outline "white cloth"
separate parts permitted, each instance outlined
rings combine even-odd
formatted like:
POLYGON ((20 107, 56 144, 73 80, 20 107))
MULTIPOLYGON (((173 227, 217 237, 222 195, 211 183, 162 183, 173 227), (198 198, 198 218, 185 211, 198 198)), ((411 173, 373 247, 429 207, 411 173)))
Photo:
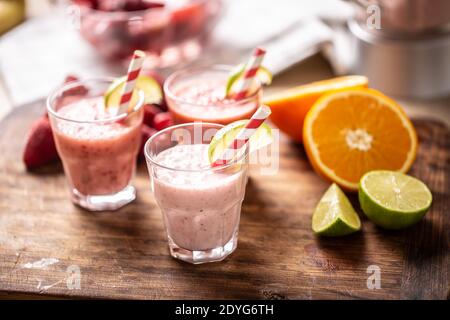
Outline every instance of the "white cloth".
MULTIPOLYGON (((226 5, 223 16, 213 32, 211 45, 197 62, 236 63, 246 58, 254 46, 263 46, 268 50, 264 63, 275 75, 322 49, 324 44, 329 43, 333 38, 333 31, 318 18, 337 21, 343 21, 352 15, 352 7, 339 0, 226 0, 226 5)), ((0 38, 0 70, 14 105, 20 105, 46 96, 50 90, 60 84, 67 74, 75 74, 81 76, 119 75, 123 67, 106 64, 69 24, 67 16, 64 12, 53 12, 49 15, 29 20, 0 38)))

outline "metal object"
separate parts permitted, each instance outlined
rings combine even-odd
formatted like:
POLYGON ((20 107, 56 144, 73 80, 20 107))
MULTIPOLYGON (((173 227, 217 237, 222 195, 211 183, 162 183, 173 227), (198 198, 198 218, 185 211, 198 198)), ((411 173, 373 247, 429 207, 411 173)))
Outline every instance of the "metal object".
POLYGON ((350 52, 354 55, 348 67, 352 73, 367 75, 372 86, 390 94, 426 98, 444 96, 450 93, 450 31, 444 31, 412 37, 396 37, 389 35, 374 34, 365 29, 361 24, 355 21, 349 21, 348 26, 352 38, 350 42, 350 52))
POLYGON ((372 87, 379 89, 389 94, 422 98, 432 98, 449 95, 450 91, 450 0, 352 0, 360 5, 354 18, 347 23, 346 39, 345 44, 334 44, 341 47, 337 52, 336 57, 340 64, 344 66, 346 71, 367 76, 372 87), (372 4, 380 7, 381 29, 373 29, 367 22, 368 15, 366 9, 372 4))
POLYGON ((365 19, 365 12, 367 7, 371 5, 375 5, 380 8, 381 14, 381 18, 382 32, 411 34, 425 32, 440 28, 445 25, 450 23, 450 1, 446 0, 351 0, 363 9, 359 10, 357 20, 365 19))

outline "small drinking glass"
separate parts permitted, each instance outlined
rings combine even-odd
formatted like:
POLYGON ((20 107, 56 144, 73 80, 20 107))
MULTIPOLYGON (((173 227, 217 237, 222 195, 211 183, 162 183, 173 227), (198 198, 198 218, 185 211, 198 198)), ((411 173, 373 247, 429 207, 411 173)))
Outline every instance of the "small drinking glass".
POLYGON ((218 124, 199 122, 173 126, 163 130, 152 136, 146 143, 144 149, 154 196, 162 212, 171 255, 175 258, 195 264, 217 261, 223 260, 234 251, 237 245, 241 208, 244 197, 248 171, 248 149, 246 145, 241 155, 226 165, 211 168, 208 158, 208 147, 215 133, 224 126, 218 124))
POLYGON ((47 100, 47 109, 57 150, 62 162, 70 190, 71 198, 74 203, 90 211, 115 210, 134 200, 137 192, 130 182, 134 174, 136 161, 141 142, 141 126, 143 119, 143 109, 144 95, 142 91, 138 91, 138 98, 131 112, 114 115, 108 115, 105 111, 103 100, 104 94, 114 79, 110 78, 96 78, 70 82, 60 87, 50 94, 47 100), (96 116, 91 116, 94 111, 96 116))
POLYGON ((175 123, 185 123, 197 121, 202 121, 223 124, 225 125, 238 120, 249 119, 260 105, 262 97, 262 86, 256 81, 256 87, 254 92, 244 99, 236 100, 232 98, 225 97, 227 82, 234 67, 226 65, 211 65, 213 66, 190 67, 178 71, 170 75, 165 82, 164 87, 164 91, 168 106, 175 123))

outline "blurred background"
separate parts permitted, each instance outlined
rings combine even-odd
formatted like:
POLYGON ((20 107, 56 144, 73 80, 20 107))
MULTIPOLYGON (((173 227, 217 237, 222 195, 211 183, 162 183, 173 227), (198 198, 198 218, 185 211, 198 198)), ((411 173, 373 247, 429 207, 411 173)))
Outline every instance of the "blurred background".
POLYGON ((358 0, 352 1, 330 0, 164 0, 156 1, 132 0, 0 0, 0 119, 15 107, 45 98, 50 90, 59 85, 68 74, 80 76, 120 75, 125 72, 129 57, 135 48, 146 50, 149 55, 144 68, 155 70, 163 75, 189 64, 223 63, 234 64, 245 60, 255 46, 264 46, 268 52, 264 63, 275 75, 273 84, 265 90, 266 94, 309 82, 346 74, 362 74, 368 77, 371 86, 397 98, 410 115, 437 118, 450 123, 450 0, 358 0))

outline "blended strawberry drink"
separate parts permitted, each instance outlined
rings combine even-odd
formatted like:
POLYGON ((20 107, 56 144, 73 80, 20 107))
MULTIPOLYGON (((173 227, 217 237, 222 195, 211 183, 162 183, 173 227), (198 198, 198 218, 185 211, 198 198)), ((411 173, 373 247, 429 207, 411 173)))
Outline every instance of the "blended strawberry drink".
POLYGON ((234 251, 237 245, 238 232, 242 202, 244 198, 247 175, 248 150, 235 160, 224 166, 212 167, 208 157, 209 144, 213 136, 222 126, 217 124, 207 123, 192 123, 174 126, 161 131, 150 138, 145 145, 145 153, 148 166, 152 189, 156 200, 162 212, 168 238, 170 251, 173 257, 195 264, 222 260, 234 251))
POLYGON ((227 96, 227 85, 230 75, 235 67, 222 65, 215 65, 213 66, 192 68, 176 72, 167 78, 164 87, 165 95, 169 109, 176 123, 184 123, 197 121, 201 121, 217 123, 225 125, 238 120, 247 119, 253 114, 261 102, 262 93, 262 89, 259 82, 255 81, 252 92, 244 98, 240 99, 236 99, 231 95, 227 96))
POLYGON ((105 107, 103 94, 111 83, 111 79, 93 79, 72 82, 55 91, 48 99, 48 111, 58 153, 61 158, 70 189, 73 202, 89 210, 112 210, 117 209, 135 199, 135 188, 130 185, 135 169, 136 159, 141 141, 141 128, 143 113, 141 108, 143 101, 143 93, 139 92, 140 97, 130 113, 117 114, 117 109, 105 107))

